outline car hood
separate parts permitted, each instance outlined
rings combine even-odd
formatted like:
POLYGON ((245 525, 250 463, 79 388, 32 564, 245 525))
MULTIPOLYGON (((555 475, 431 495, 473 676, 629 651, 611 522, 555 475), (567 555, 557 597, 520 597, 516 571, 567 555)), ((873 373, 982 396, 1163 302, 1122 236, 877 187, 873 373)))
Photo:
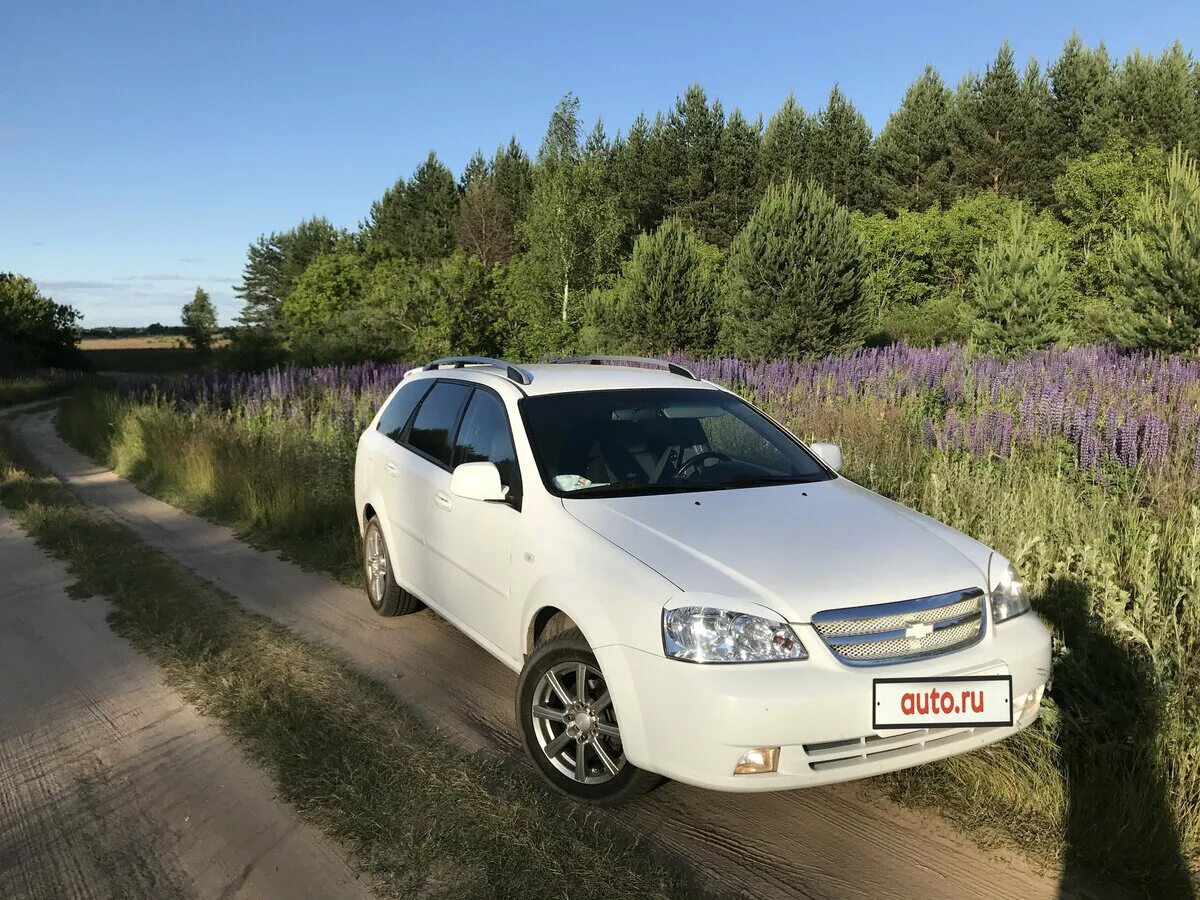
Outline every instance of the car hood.
POLYGON ((967 537, 842 478, 817 483, 630 497, 564 499, 563 506, 574 518, 664 576, 683 591, 756 601, 795 623, 806 623, 819 610, 923 597, 970 587, 986 588, 987 549, 967 537))

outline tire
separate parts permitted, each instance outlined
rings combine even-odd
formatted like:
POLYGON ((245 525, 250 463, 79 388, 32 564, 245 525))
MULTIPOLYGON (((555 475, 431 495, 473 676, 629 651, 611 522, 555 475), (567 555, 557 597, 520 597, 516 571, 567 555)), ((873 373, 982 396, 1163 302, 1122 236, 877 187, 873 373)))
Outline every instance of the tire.
POLYGON ((525 748, 539 774, 557 791, 583 803, 600 806, 616 806, 640 797, 662 783, 662 776, 635 767, 625 759, 620 742, 618 725, 599 664, 581 632, 574 627, 541 641, 522 669, 517 690, 517 719, 525 748), (579 690, 579 672, 585 673, 582 695, 579 690), (577 723, 581 720, 585 723, 582 730, 577 723))
POLYGON ((421 609, 421 602, 413 595, 399 586, 395 577, 382 528, 377 517, 372 517, 367 523, 363 544, 363 564, 367 595, 372 608, 381 616, 407 615, 421 609))

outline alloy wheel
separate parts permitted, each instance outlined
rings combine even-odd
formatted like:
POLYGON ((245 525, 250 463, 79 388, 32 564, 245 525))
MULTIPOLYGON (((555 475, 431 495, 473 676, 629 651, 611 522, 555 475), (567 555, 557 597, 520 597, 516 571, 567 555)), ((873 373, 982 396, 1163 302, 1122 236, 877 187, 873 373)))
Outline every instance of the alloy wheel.
POLYGON ((382 602, 386 595, 388 583, 388 559, 385 545, 379 527, 370 529, 367 539, 366 556, 365 563, 369 596, 374 606, 379 606, 382 602))
POLYGON ((538 744, 548 760, 560 772, 580 784, 601 784, 614 778, 626 765, 619 731, 606 683, 599 669, 584 662, 570 661, 553 666, 541 676, 534 691, 532 704, 533 730, 538 744))

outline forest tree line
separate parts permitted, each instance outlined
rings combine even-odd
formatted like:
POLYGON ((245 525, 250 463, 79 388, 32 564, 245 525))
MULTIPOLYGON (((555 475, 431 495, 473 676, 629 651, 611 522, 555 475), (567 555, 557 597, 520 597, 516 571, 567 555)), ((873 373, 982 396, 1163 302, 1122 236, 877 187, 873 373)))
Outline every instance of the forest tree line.
POLYGON ((488 157, 477 152, 458 179, 432 152, 413 174, 384 191, 355 231, 341 230, 319 216, 251 243, 239 295, 245 303, 232 351, 252 364, 289 357, 305 362, 428 358, 452 352, 532 358, 562 352, 731 353, 756 358, 836 352, 869 343, 970 341, 991 352, 1018 352, 1059 343, 1112 343, 1186 352, 1200 344, 1200 66, 1179 43, 1156 56, 1135 52, 1118 63, 1073 35, 1050 66, 1018 66, 1007 42, 985 69, 951 89, 931 66, 914 81, 878 135, 836 85, 821 109, 807 112, 790 96, 766 122, 729 111, 694 84, 665 112, 639 118, 611 138, 601 121, 586 129, 576 96, 563 97, 533 158, 513 139, 488 157))

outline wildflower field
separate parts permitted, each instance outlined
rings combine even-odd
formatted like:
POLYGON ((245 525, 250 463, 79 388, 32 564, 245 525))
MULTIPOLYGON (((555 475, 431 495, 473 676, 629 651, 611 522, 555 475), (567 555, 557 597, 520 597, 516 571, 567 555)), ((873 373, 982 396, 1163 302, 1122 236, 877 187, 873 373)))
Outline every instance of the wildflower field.
MULTIPOLYGON (((1200 361, 1081 347, 1011 359, 974 355, 957 345, 924 351, 897 346, 814 361, 683 360, 700 375, 741 392, 805 438, 840 442, 850 478, 952 525, 1004 552, 1025 573, 1037 611, 1056 633, 1053 682, 1041 721, 1016 738, 962 757, 874 781, 901 801, 938 807, 978 835, 1166 895, 1186 893, 1200 858, 1200 361)), ((190 510, 238 524, 251 539, 356 583, 358 550, 352 496, 352 463, 357 436, 407 367, 366 364, 357 366, 198 375, 130 383, 113 392, 87 391, 66 400, 58 421, 66 438, 148 489, 190 510)))

